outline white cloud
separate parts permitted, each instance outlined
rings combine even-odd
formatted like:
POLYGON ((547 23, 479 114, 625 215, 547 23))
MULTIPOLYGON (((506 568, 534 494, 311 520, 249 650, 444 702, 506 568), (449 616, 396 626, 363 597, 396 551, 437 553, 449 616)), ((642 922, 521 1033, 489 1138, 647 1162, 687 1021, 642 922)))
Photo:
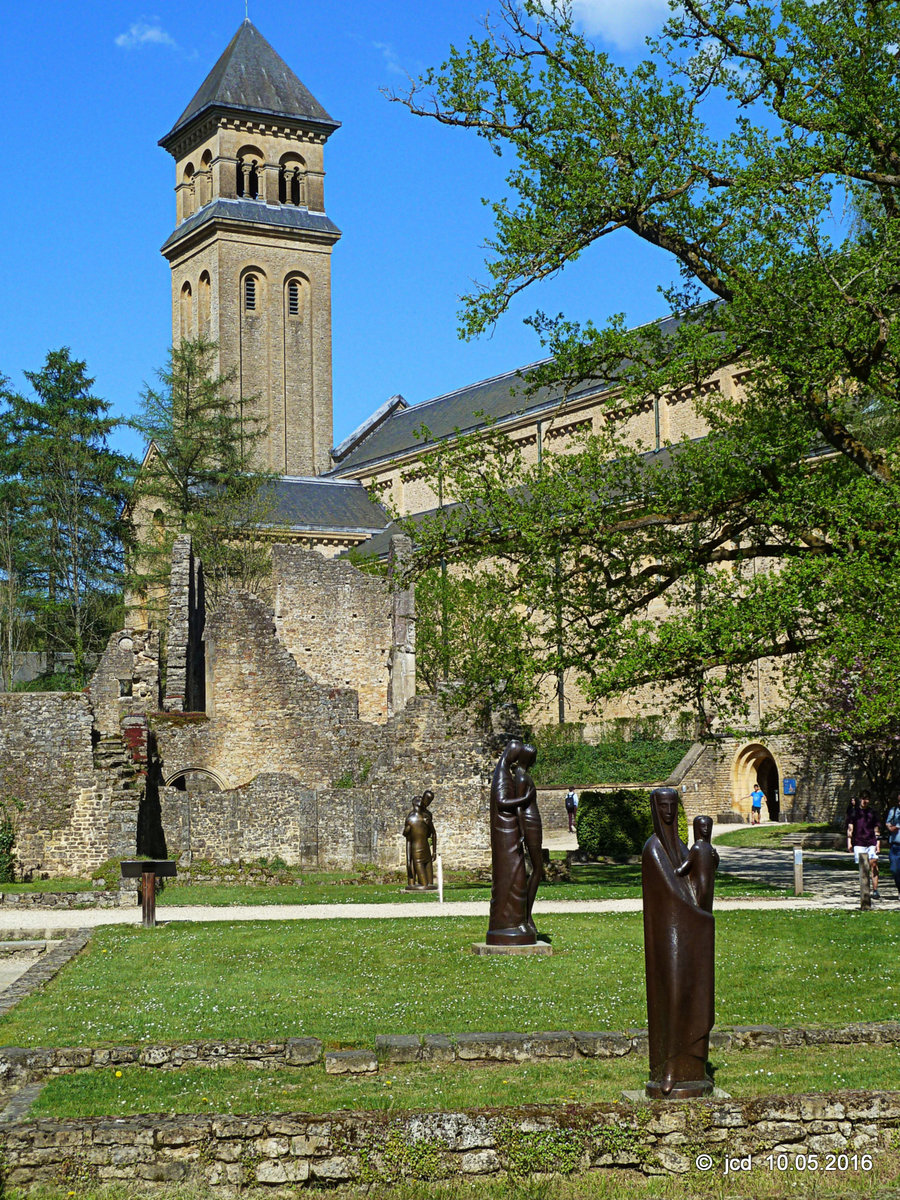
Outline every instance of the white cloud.
POLYGON ((622 49, 629 49, 642 44, 645 37, 659 30, 670 12, 669 0, 572 0, 573 15, 588 35, 600 37, 622 49))
POLYGON ((161 45, 177 49, 177 44, 173 38, 158 25, 149 25, 142 22, 138 22, 131 25, 127 32, 118 35, 115 39, 115 44, 124 49, 133 49, 140 46, 150 44, 161 45))
POLYGON ((388 43, 374 42, 373 47, 380 52, 388 71, 391 73, 407 76, 407 72, 401 67, 397 53, 392 45, 388 43))

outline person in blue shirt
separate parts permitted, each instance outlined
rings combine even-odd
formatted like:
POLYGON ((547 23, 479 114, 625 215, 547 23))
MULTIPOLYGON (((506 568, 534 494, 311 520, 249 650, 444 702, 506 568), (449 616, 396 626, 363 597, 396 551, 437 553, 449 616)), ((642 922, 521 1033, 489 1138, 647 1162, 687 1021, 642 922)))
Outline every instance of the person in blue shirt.
POLYGON ((759 824, 761 820, 761 811, 762 805, 765 795, 757 780, 754 790, 751 793, 751 824, 759 824))

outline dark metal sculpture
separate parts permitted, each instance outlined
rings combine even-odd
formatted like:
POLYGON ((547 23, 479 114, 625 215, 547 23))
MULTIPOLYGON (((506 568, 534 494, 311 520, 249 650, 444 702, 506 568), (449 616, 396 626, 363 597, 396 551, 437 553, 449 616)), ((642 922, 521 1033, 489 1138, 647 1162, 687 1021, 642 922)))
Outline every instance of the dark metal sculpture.
POLYGON ((156 924, 156 878, 176 877, 176 860, 161 860, 143 859, 141 860, 122 860, 120 865, 123 878, 141 878, 142 923, 145 928, 154 928, 156 924))
POLYGON ((431 814, 428 809, 434 798, 433 792, 427 789, 420 799, 416 801, 406 819, 403 830, 403 835, 406 839, 406 860, 408 881, 407 890, 434 890, 433 863, 437 857, 437 837, 431 814))
POLYGON ((643 848, 642 878, 650 1075, 646 1088, 647 1096, 678 1099, 706 1094, 714 1087, 706 1072, 710 1034, 714 1021, 714 920, 712 913, 714 879, 718 856, 708 840, 712 825, 710 817, 695 820, 695 842, 689 851, 677 834, 678 794, 674 788, 658 788, 650 795, 654 832, 643 848))
POLYGON ((528 770, 537 756, 534 749, 515 737, 507 743, 494 771, 491 788, 490 815, 492 861, 492 889, 489 926, 486 938, 487 945, 534 945, 538 939, 530 914, 542 873, 541 821, 536 802, 536 790, 528 770), (526 865, 526 850, 531 866, 530 879, 526 865))

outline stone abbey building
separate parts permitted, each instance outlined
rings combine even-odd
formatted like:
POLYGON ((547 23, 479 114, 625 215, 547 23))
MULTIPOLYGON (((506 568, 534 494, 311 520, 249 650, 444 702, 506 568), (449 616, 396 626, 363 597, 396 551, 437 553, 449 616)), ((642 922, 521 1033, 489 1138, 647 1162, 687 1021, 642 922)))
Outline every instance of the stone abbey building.
MULTIPOLYGON (((156 631, 136 626, 115 633, 85 694, 0 694, 0 795, 25 801, 17 843, 24 868, 56 875, 89 871, 110 857, 143 852, 228 861, 266 857, 322 867, 347 867, 360 861, 395 867, 403 860, 402 824, 413 797, 431 786, 443 854, 455 866, 488 859, 488 784, 497 735, 464 713, 449 714, 435 696, 415 696, 414 597, 356 569, 342 554, 361 544, 388 559, 409 551, 382 504, 408 515, 434 509, 439 499, 427 486, 417 430, 427 425, 430 443, 481 427, 486 416, 532 455, 564 453, 574 437, 613 419, 649 448, 703 435, 704 430, 687 393, 615 410, 613 388, 586 387, 577 393, 526 392, 527 366, 413 406, 395 394, 338 447, 332 447, 330 259, 341 232, 325 211, 325 145, 339 126, 249 21, 245 21, 161 144, 175 158, 175 227, 161 249, 172 270, 173 340, 206 335, 218 344, 220 371, 236 370, 240 396, 252 396, 268 434, 259 451, 263 464, 279 476, 270 533, 273 544, 272 609, 245 592, 228 595, 214 614, 204 610, 202 572, 187 538, 175 543, 164 665, 156 631)), ((696 745, 677 772, 689 818, 696 811, 746 813, 754 781, 775 797, 787 776, 798 778, 797 795, 784 806, 793 817, 830 816, 836 801, 827 765, 809 763, 779 739, 761 740, 746 736, 696 745)), ((731 370, 707 380, 705 388, 739 395, 741 376, 731 370)), ((567 696, 569 719, 583 719, 574 685, 567 696)), ((765 707, 764 687, 758 686, 749 731, 765 707)))

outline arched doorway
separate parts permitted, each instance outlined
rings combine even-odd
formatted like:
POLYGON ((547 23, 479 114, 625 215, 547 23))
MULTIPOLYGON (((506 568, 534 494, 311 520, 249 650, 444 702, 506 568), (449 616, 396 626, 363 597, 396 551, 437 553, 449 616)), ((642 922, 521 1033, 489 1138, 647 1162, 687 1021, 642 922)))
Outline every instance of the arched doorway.
POLYGON ((186 790, 200 794, 208 792, 217 792, 225 789, 225 783, 213 772, 204 768, 185 768, 177 771, 164 781, 164 787, 173 787, 182 791, 186 790))
POLYGON ((740 813, 749 821, 751 806, 750 794, 758 782, 766 797, 766 807, 762 815, 774 820, 778 819, 780 812, 780 772, 775 758, 766 747, 758 743, 752 743, 743 747, 735 757, 732 773, 733 779, 733 789, 732 810, 740 813))

